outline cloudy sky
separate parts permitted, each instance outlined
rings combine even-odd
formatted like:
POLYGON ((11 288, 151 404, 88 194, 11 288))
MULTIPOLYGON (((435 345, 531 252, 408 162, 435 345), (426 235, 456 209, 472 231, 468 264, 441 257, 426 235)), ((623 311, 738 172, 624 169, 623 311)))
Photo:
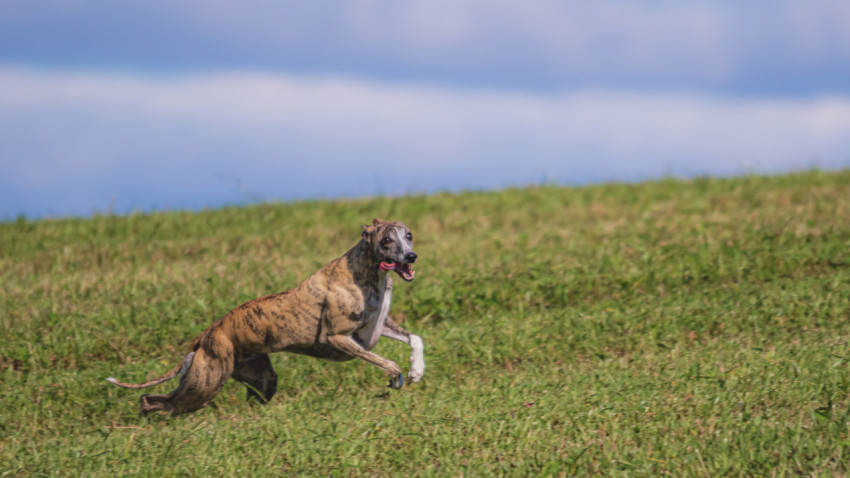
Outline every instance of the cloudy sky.
POLYGON ((45 4, 28 0, 3 0, 0 25, 0 220, 89 215, 93 213, 215 207, 249 202, 414 193, 546 183, 576 184, 680 176, 785 172, 800 168, 850 168, 850 2, 822 0, 747 2, 724 0, 678 2, 533 0, 525 2, 452 0, 378 1, 59 0, 45 4))

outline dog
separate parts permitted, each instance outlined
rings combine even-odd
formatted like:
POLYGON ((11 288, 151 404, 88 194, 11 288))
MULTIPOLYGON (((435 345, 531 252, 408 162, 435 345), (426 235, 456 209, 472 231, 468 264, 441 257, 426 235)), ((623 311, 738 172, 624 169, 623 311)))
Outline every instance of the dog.
POLYGON ((247 399, 268 403, 276 393, 277 377, 269 357, 270 353, 284 351, 339 362, 360 358, 378 367, 390 376, 389 388, 400 389, 404 383, 404 376, 398 364, 371 351, 381 336, 407 343, 411 348, 409 380, 416 383, 422 378, 425 368, 423 343, 420 337, 408 332, 389 317, 393 284, 390 270, 408 282, 413 281, 415 273, 412 266, 418 256, 413 250, 413 236, 405 224, 374 219, 371 225, 364 225, 360 241, 342 256, 330 262, 295 288, 247 302, 229 312, 194 339, 192 349, 174 369, 160 377, 141 384, 124 383, 110 377, 109 382, 126 389, 142 389, 162 383, 179 374, 178 388, 168 394, 145 394, 140 397, 141 412, 163 411, 178 414, 195 411, 206 406, 231 377, 247 386, 247 399))

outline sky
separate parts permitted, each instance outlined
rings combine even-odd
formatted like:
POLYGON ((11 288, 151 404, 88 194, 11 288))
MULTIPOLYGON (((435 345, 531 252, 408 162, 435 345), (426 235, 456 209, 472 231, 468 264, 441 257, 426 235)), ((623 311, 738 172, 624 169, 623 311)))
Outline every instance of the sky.
POLYGON ((526 2, 454 0, 379 1, 75 0, 38 1, 4 0, 0 25, 0 220, 206 208, 270 201, 413 194, 555 183, 568 185, 674 177, 719 176, 850 167, 850 3, 845 0, 660 2, 656 0, 611 1, 531 0, 526 2))

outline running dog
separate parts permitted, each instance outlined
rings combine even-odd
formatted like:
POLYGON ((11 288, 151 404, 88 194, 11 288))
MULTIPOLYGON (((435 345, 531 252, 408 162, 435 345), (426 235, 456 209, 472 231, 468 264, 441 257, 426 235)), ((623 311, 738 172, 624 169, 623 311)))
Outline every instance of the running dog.
POLYGON ((360 241, 341 257, 333 260, 296 287, 277 294, 251 300, 228 313, 194 339, 192 349, 174 369, 160 377, 141 384, 123 383, 110 377, 108 381, 122 388, 139 389, 161 384, 179 374, 179 385, 170 394, 144 394, 140 400, 141 412, 164 411, 177 414, 195 411, 207 405, 230 377, 246 385, 248 398, 267 403, 276 393, 277 378, 268 354, 283 351, 339 362, 359 358, 369 361, 390 375, 390 388, 399 389, 404 385, 404 375, 397 364, 371 351, 382 336, 408 343, 412 349, 408 379, 417 383, 424 374, 424 347, 421 338, 403 329, 389 317, 393 282, 388 272, 392 270, 408 283, 414 279, 413 264, 417 259, 410 230, 402 222, 390 222, 374 219, 371 225, 364 225, 360 241))

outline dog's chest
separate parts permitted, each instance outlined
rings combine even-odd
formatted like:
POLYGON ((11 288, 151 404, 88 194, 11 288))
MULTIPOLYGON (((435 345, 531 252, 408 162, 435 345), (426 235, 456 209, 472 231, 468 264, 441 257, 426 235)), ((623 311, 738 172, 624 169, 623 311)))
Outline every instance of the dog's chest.
POLYGON ((385 283, 380 283, 377 294, 371 294, 364 302, 363 323, 355 332, 355 336, 364 348, 369 349, 373 348, 380 338, 384 323, 388 315, 391 303, 392 293, 392 288, 391 279, 387 278, 385 283))

